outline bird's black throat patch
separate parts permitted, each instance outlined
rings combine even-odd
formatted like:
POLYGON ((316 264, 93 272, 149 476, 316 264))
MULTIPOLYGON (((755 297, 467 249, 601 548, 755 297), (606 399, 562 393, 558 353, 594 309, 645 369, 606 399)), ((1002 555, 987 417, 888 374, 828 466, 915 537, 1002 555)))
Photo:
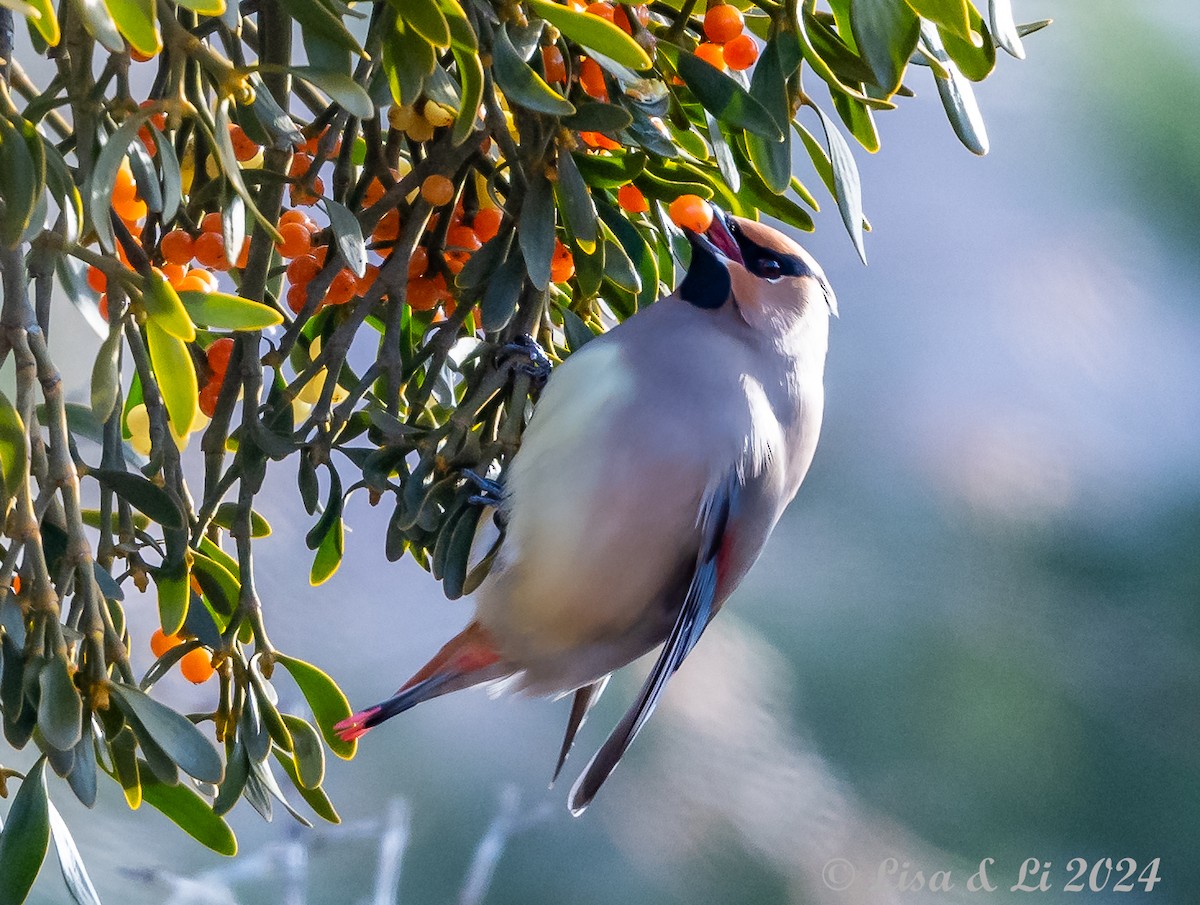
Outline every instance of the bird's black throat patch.
POLYGON ((691 242, 693 252, 691 263, 679 288, 679 296, 689 303, 699 308, 713 310, 721 308, 730 297, 732 286, 730 275, 725 264, 708 245, 707 240, 696 241, 691 242))

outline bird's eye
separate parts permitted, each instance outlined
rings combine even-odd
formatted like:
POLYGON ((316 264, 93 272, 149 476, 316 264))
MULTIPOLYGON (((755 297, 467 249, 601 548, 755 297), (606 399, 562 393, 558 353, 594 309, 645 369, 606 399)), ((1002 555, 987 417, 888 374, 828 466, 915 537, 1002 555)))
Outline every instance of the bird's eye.
POLYGON ((763 257, 758 260, 755 265, 755 271, 758 276, 768 279, 775 279, 781 276, 782 272, 782 266, 780 262, 774 258, 770 257, 763 257))

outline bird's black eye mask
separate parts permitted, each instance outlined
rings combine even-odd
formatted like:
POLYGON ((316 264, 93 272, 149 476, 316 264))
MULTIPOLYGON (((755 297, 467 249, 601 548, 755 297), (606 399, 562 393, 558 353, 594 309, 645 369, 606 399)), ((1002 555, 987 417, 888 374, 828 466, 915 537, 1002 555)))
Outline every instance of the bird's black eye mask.
POLYGON ((680 296, 694 306, 706 309, 717 309, 723 306, 730 296, 732 284, 724 259, 742 264, 752 274, 760 278, 773 280, 788 276, 815 276, 802 258, 762 247, 747 237, 734 220, 718 210, 709 229, 703 234, 685 231, 693 249, 692 262, 679 289, 680 296))

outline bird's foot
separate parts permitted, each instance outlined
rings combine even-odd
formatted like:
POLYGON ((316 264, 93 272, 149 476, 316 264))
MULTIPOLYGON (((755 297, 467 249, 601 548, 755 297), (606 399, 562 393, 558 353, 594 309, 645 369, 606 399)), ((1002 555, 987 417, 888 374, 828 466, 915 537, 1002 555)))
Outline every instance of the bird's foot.
POLYGON ((498 507, 502 501, 504 492, 503 486, 500 482, 485 477, 470 469, 462 469, 462 475, 479 489, 479 493, 468 498, 468 502, 477 505, 498 507))
POLYGON ((498 349, 497 358, 516 371, 526 374, 539 383, 543 382, 549 377, 552 367, 551 360, 537 341, 530 334, 523 334, 498 349))

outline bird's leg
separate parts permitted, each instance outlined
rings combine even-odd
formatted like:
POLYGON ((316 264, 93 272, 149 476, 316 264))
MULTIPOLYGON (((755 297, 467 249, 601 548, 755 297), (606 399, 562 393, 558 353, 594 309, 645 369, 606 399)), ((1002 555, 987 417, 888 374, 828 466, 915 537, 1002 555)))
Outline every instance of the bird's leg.
POLYGON ((500 482, 486 478, 471 469, 462 469, 461 474, 481 492, 468 498, 468 502, 477 505, 499 507, 503 499, 504 489, 500 482))
POLYGON ((552 367, 550 359, 537 341, 530 334, 522 334, 510 342, 500 347, 497 353, 498 360, 507 363, 507 359, 518 359, 507 366, 526 374, 541 384, 549 377, 552 367))

